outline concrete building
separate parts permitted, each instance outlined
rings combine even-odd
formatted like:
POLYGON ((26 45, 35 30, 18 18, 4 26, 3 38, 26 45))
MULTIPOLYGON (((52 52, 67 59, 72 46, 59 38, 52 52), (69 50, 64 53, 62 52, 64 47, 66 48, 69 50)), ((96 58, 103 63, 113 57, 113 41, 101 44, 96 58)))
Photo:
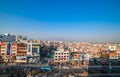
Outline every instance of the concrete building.
POLYGON ((2 57, 1 54, 1 40, 0 42, 0 63, 4 62, 2 57))
POLYGON ((28 49, 27 56, 30 57, 31 57, 29 61, 32 62, 39 62, 40 60, 40 44, 36 43, 28 43, 28 49))
POLYGON ((5 62, 11 61, 10 60, 10 43, 8 42, 1 42, 1 55, 4 61, 5 62))
POLYGON ((11 52, 11 60, 12 62, 16 62, 17 50, 17 42, 12 42, 11 45, 11 50, 10 48, 11 52))
POLYGON ((69 57, 70 57, 69 51, 55 51, 54 54, 54 59, 53 57, 54 61, 55 62, 68 62, 69 61, 69 57))
POLYGON ((107 52, 108 52, 110 57, 108 57, 112 60, 117 60, 117 51, 116 46, 110 45, 107 49, 106 53, 107 52))
POLYGON ((117 53, 117 60, 120 61, 120 51, 118 52, 117 53))
POLYGON ((73 52, 71 53, 72 59, 72 61, 79 61, 80 60, 81 62, 82 58, 82 53, 77 52, 73 52))
POLYGON ((0 57, 1 55, 1 40, 0 42, 0 57))
POLYGON ((17 46, 17 51, 16 62, 27 62, 27 50, 28 52, 27 47, 27 43, 18 43, 17 46))
POLYGON ((23 42, 27 41, 27 37, 26 36, 18 35, 16 37, 16 41, 19 42, 23 42))
POLYGON ((11 35, 6 33, 7 34, 2 35, 1 33, 0 37, 0 41, 7 42, 15 42, 16 40, 16 36, 15 35, 11 35))

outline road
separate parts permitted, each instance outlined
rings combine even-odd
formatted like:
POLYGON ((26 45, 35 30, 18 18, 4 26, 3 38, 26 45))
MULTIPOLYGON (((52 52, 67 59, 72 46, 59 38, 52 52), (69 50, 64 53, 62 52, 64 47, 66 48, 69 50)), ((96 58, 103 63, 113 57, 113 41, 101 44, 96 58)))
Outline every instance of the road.
POLYGON ((120 77, 120 74, 88 74, 88 77, 120 77))
MULTIPOLYGON (((103 66, 101 65, 97 66, 99 65, 96 65, 92 66, 87 66, 91 68, 92 67, 98 67, 99 68, 103 66)), ((119 66, 112 66, 110 67, 120 68, 120 64, 119 66)), ((108 65, 108 67, 109 67, 109 66, 108 65)))
MULTIPOLYGON (((111 76, 116 77, 120 77, 120 66, 110 66, 113 68, 111 69, 113 73, 117 72, 117 74, 104 74, 100 75, 102 74, 98 74, 84 73, 87 72, 87 68, 83 67, 84 66, 80 67, 76 66, 71 66, 70 68, 66 68, 66 69, 61 67, 60 72, 61 70, 61 76, 63 74, 67 74, 71 73, 75 75, 75 76, 79 76, 77 75, 82 76, 86 76, 91 77, 89 76, 96 77, 113 77, 111 76)), ((27 66, 30 66, 30 69, 35 70, 40 70, 40 65, 31 65, 33 64, 29 65, 25 64, 27 65, 17 65, 19 66, 15 65, 9 65, 8 68, 14 68, 22 70, 29 67, 27 66)), ((42 76, 46 74, 51 75, 55 75, 53 74, 59 73, 59 66, 56 66, 52 69, 53 70, 45 73, 41 73, 41 77, 42 76)), ((88 66, 88 71, 91 70, 89 71, 94 70, 95 72, 99 71, 100 68, 101 70, 102 66, 95 65, 97 66, 88 66)))
POLYGON ((110 69, 112 73, 120 73, 120 66, 111 66, 111 68, 108 66, 105 67, 101 66, 89 66, 88 69, 88 71, 92 71, 92 70, 96 72, 99 72, 101 70, 107 70, 105 71, 110 72, 110 69))

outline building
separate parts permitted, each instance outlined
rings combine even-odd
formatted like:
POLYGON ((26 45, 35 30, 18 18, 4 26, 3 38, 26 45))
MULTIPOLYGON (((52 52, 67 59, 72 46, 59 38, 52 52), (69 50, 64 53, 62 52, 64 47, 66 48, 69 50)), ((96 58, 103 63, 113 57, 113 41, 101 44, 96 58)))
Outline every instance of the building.
POLYGON ((116 46, 110 45, 107 50, 108 53, 109 51, 109 58, 112 60, 117 60, 117 51, 116 46))
POLYGON ((54 54, 54 59, 53 57, 54 61, 55 62, 68 62, 69 61, 69 57, 70 57, 69 51, 55 51, 54 54))
POLYGON ((11 50, 10 48, 11 52, 11 60, 12 62, 16 62, 17 50, 17 42, 11 42, 11 50))
POLYGON ((90 57, 91 59, 91 54, 87 53, 79 52, 71 52, 71 53, 70 57, 71 56, 70 60, 71 58, 70 62, 74 64, 77 64, 75 63, 79 64, 81 62, 87 62, 88 64, 90 57))
POLYGON ((27 37, 26 36, 18 35, 16 37, 16 41, 19 42, 23 42, 27 40, 27 37))
POLYGON ((3 59, 1 55, 1 40, 0 43, 0 63, 4 62, 3 61, 3 59))
POLYGON ((109 50, 111 51, 115 51, 116 50, 116 46, 112 45, 113 46, 109 46, 109 50))
POLYGON ((7 43, 5 42, 1 42, 1 55, 4 61, 5 62, 9 61, 7 57, 7 43))
POLYGON ((0 57, 1 55, 1 40, 0 42, 0 57))
POLYGON ((36 43, 28 43, 28 49, 27 56, 30 57, 30 60, 28 61, 33 62, 39 62, 40 60, 40 44, 36 43))
POLYGON ((11 35, 6 33, 7 34, 2 35, 1 33, 0 37, 0 41, 7 42, 15 42, 16 40, 16 36, 15 35, 11 35))
POLYGON ((120 61, 120 51, 118 52, 117 53, 117 60, 120 61))
POLYGON ((17 46, 17 51, 16 62, 27 62, 27 50, 28 52, 27 47, 27 43, 18 43, 17 46))
POLYGON ((71 55, 71 60, 74 61, 81 61, 82 59, 82 53, 78 52, 72 52, 71 55))

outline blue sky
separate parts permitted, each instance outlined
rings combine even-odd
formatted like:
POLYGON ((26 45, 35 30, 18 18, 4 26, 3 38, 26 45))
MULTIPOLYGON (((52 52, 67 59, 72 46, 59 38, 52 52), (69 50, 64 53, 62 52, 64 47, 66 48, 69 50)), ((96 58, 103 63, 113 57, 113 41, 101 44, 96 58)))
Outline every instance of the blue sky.
POLYGON ((119 41, 120 43, 120 35, 119 37, 120 29, 120 0, 0 0, 0 33, 7 33, 16 34, 27 35, 28 37, 29 38, 47 40, 64 40, 83 41, 106 41, 115 42, 119 41))

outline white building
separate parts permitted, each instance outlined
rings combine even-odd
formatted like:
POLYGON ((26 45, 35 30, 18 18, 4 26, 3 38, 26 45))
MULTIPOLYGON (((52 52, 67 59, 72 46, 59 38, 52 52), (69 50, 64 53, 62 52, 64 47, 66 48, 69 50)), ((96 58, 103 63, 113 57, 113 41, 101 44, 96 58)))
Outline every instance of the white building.
POLYGON ((112 45, 114 46, 109 46, 110 51, 115 51, 116 50, 116 46, 112 45))
POLYGON ((36 43, 28 43, 28 52, 27 53, 28 57, 32 57, 30 60, 30 62, 37 62, 35 61, 40 60, 40 44, 36 43))
POLYGON ((69 61, 69 57, 70 57, 69 51, 55 51, 54 54, 54 62, 65 62, 69 61))

